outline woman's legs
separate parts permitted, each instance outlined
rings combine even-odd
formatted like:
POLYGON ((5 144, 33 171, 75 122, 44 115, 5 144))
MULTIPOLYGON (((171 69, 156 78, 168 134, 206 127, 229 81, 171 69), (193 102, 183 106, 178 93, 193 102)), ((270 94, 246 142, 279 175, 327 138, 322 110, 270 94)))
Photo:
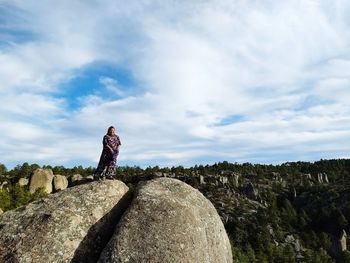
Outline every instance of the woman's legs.
POLYGON ((116 171, 116 166, 114 165, 110 165, 109 167, 108 165, 105 171, 105 175, 107 179, 113 179, 115 175, 116 171))

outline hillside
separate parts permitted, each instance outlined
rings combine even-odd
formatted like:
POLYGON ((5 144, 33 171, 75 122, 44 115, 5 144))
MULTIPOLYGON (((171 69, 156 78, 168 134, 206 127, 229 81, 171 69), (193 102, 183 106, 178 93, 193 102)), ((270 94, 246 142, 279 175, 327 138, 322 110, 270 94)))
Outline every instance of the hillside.
MULTIPOLYGON (((130 189, 135 188, 138 182, 157 177, 168 177, 180 179, 196 188, 201 192, 213 203, 223 222, 232 244, 234 262, 350 262, 350 256, 348 250, 346 233, 350 233, 350 159, 339 159, 337 160, 321 160, 315 163, 303 162, 292 162, 279 165, 263 165, 246 163, 242 164, 224 162, 205 166, 195 166, 190 168, 178 167, 167 168, 151 167, 144 169, 137 167, 118 167, 116 178, 126 183, 130 189)), ((0 192, 0 209, 7 210, 31 201, 43 195, 39 190, 31 194, 27 192, 28 185, 18 186, 19 178, 29 177, 37 165, 22 164, 10 171, 3 170, 3 174, 0 179, 2 188, 0 192)), ((67 176, 70 185, 75 184, 72 180, 74 174, 81 174, 81 180, 92 174, 93 168, 76 167, 71 169, 46 166, 56 174, 67 176)))

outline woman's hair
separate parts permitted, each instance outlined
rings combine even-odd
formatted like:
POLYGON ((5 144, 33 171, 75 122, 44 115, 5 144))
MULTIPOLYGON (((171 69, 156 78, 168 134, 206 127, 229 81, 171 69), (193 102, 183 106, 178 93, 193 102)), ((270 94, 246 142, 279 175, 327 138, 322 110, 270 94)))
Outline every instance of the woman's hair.
POLYGON ((107 134, 109 134, 111 129, 115 129, 114 126, 110 126, 107 131, 107 134))

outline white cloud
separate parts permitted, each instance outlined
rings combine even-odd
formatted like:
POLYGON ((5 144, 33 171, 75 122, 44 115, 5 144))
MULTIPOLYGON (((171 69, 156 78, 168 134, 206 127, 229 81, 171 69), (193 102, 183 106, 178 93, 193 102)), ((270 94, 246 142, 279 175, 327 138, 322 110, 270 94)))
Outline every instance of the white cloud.
POLYGON ((173 1, 162 1, 116 3, 112 1, 85 2, 81 1, 61 1, 54 6, 50 1, 18 1, 7 3, 19 10, 13 28, 34 32, 36 37, 23 43, 13 43, 0 50, 0 103, 0 113, 5 116, 6 124, 2 124, 0 143, 2 156, 7 152, 18 153, 6 155, 3 162, 16 163, 30 159, 45 162, 69 164, 76 162, 95 164, 100 154, 100 139, 109 125, 114 124, 121 135, 123 143, 121 159, 126 164, 187 164, 218 160, 274 162, 302 159, 311 160, 350 155, 344 144, 350 139, 349 112, 350 49, 349 20, 347 16, 350 6, 347 1, 286 1, 280 2, 232 1, 189 1, 181 4, 173 1), (98 61, 117 65, 130 71, 141 92, 130 97, 116 79, 102 74, 99 79, 105 90, 118 95, 120 99, 106 101, 96 93, 77 98, 82 104, 80 109, 70 110, 63 98, 54 97, 60 90, 60 84, 74 78, 76 70, 98 61), (23 146, 20 155, 10 142, 21 134, 17 129, 26 133, 29 139, 19 140, 23 146), (219 126, 220 121, 232 115, 243 116, 237 122, 219 126))
POLYGON ((99 80, 100 83, 105 86, 106 90, 117 95, 121 97, 125 95, 125 92, 123 92, 121 87, 119 87, 118 81, 112 78, 107 77, 103 76, 104 77, 100 77, 99 80))

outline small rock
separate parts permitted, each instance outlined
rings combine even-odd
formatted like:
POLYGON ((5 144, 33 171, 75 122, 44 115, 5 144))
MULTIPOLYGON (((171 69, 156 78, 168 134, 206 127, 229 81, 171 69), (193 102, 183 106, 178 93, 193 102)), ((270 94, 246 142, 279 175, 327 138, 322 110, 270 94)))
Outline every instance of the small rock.
POLYGON ((79 174, 75 174, 71 176, 71 182, 74 183, 78 181, 83 180, 83 176, 79 174))
POLYGON ((24 186, 28 185, 29 181, 29 179, 27 178, 20 178, 18 182, 19 187, 20 186, 24 186))

